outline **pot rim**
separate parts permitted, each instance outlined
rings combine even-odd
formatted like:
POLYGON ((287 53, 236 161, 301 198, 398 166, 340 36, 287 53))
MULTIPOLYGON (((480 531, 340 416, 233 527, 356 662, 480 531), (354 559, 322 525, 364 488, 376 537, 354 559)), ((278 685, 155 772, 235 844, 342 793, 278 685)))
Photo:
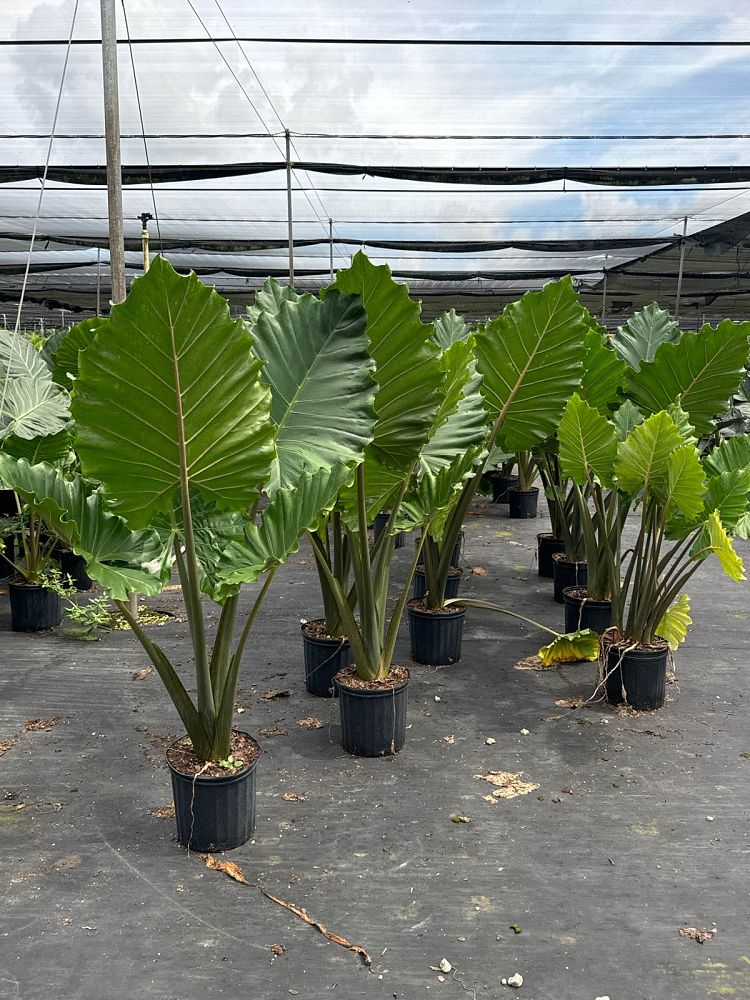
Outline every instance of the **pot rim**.
POLYGON ((256 768, 260 760, 263 751, 257 740, 245 731, 233 729, 232 732, 240 733, 252 741, 258 749, 258 755, 253 762, 241 769, 233 771, 225 775, 212 776, 206 775, 191 775, 180 771, 171 764, 167 755, 169 750, 184 738, 186 734, 178 737, 165 749, 165 758, 170 772, 180 779, 189 783, 204 784, 229 784, 249 776, 256 768))
POLYGON ((464 616, 467 610, 464 606, 456 610, 450 610, 443 608, 426 611, 422 609, 412 607, 412 602, 416 600, 421 600, 421 598, 412 598, 407 603, 407 609, 410 615, 417 617, 430 618, 440 618, 444 620, 453 619, 458 619, 464 616))
POLYGON ((574 590, 585 589, 582 585, 574 585, 563 588, 563 597, 571 603, 576 603, 585 604, 591 606, 611 606, 612 602, 611 599, 597 599, 586 597, 584 598, 576 596, 569 592, 574 590))
MULTIPOLYGON (((389 698, 394 695, 399 693, 407 688, 411 680, 410 670, 406 667, 402 667, 407 673, 407 677, 403 682, 396 686, 392 686, 387 688, 371 689, 356 687, 348 687, 345 682, 341 682, 338 678, 340 671, 335 675, 334 680, 340 694, 343 692, 352 697, 362 697, 366 698, 375 697, 389 698)), ((354 666, 354 664, 350 664, 349 667, 354 666)))

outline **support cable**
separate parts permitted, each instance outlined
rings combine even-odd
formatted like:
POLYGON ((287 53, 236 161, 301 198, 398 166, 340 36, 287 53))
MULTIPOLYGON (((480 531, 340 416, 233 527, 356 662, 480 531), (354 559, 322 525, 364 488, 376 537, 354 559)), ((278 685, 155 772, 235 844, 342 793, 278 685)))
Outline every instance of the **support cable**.
POLYGON ((145 128, 141 101, 133 49, 125 4, 125 0, 121 0, 123 14, 127 38, 134 85, 142 136, 152 203, 160 253, 163 249, 159 216, 156 200, 145 128))

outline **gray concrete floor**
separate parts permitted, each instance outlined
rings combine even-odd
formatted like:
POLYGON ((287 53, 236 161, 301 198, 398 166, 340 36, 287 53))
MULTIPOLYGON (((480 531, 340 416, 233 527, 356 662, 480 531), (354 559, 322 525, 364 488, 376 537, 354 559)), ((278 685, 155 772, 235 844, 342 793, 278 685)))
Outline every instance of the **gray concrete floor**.
MULTIPOLYGON (((8 632, 7 598, 0 598, 0 741, 16 741, 0 758, 0 999, 5 1000, 202 1000, 206 998, 447 998, 516 996, 530 1000, 686 1000, 723 997, 750 998, 750 839, 748 835, 750 752, 747 585, 733 585, 713 565, 704 567, 691 586, 696 625, 679 656, 667 706, 657 714, 618 715, 601 704, 572 714, 554 704, 561 698, 585 698, 593 689, 594 665, 573 665, 543 673, 513 668, 541 639, 521 625, 469 611, 462 663, 442 670, 413 666, 407 748, 395 759, 357 760, 339 747, 337 705, 305 694, 298 620, 320 613, 313 564, 305 548, 278 576, 262 614, 239 687, 247 707, 236 722, 250 732, 277 725, 288 733, 264 739, 259 775, 259 819, 256 840, 231 854, 249 879, 307 910, 333 931, 365 947, 375 959, 373 969, 252 889, 231 881, 176 845, 172 819, 155 815, 172 797, 162 749, 180 726, 156 675, 131 679, 148 662, 130 633, 112 633, 98 643, 73 642, 56 633, 35 637, 8 632), (520 772, 539 789, 493 805, 483 799, 492 787, 474 777, 492 770, 520 772), (678 936, 685 925, 719 930, 703 945, 678 936), (25 720, 62 716, 48 731, 24 732, 25 720), (264 703, 259 696, 269 688, 289 688, 291 698, 264 703), (458 970, 440 983, 435 967, 444 957, 458 970), (326 724, 312 731, 295 724, 312 714, 326 724), (525 979, 519 991, 500 984, 518 971, 525 979), (304 801, 286 801, 285 791, 308 796, 304 801)), ((533 565, 534 536, 547 521, 508 522, 505 508, 483 508, 468 517, 464 593, 504 602, 562 628, 562 612, 533 565)), ((175 620, 154 631, 184 669, 190 656, 185 624, 175 620)), ((177 594, 170 592, 150 603, 175 608, 177 594)), ((397 552, 397 579, 404 571, 408 549, 397 552)), ((406 625, 397 653, 408 664, 406 625)))

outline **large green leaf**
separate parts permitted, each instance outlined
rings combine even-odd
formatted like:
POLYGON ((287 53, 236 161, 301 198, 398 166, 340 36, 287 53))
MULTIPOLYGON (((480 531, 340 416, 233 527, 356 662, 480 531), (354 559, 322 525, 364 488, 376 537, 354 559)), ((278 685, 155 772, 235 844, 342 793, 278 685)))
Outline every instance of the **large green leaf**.
POLYGON ((66 391, 51 381, 49 374, 38 376, 21 376, 9 379, 2 387, 3 373, 0 367, 0 442, 12 436, 28 440, 41 436, 57 435, 70 424, 70 398, 66 391))
POLYGON ((335 286, 340 292, 360 294, 368 319, 369 352, 376 364, 375 378, 378 386, 374 404, 377 417, 374 439, 367 451, 381 464, 405 471, 415 462, 431 427, 440 402, 440 391, 444 376, 439 364, 439 348, 432 338, 432 326, 421 322, 419 304, 410 299, 406 285, 395 283, 388 265, 374 266, 362 252, 356 255, 350 268, 338 272, 335 286))
POLYGON ((32 465, 42 462, 53 464, 61 463, 66 465, 74 463, 75 456, 72 450, 72 432, 68 430, 63 430, 58 433, 29 439, 13 436, 4 439, 2 443, 2 451, 16 458, 25 458, 32 465))
POLYGON ((411 527, 425 528, 435 540, 441 541, 446 519, 456 502, 463 486, 464 481, 472 476, 482 453, 482 448, 479 444, 456 454, 451 464, 432 471, 424 472, 404 501, 403 512, 411 521, 411 527))
POLYGON ((676 511, 688 519, 698 516, 704 508, 705 477, 697 450, 692 444, 684 444, 672 451, 667 460, 667 493, 665 501, 667 518, 676 511))
POLYGON ((87 349, 93 342, 99 329, 107 323, 106 319, 99 317, 95 317, 83 321, 65 332, 64 336, 56 343, 54 353, 50 353, 53 380, 58 384, 69 390, 75 388, 73 384, 78 377, 79 363, 79 352, 87 349))
POLYGON ((64 430, 70 421, 70 400, 68 394, 52 382, 50 371, 42 357, 27 338, 9 331, 0 332, 0 441, 13 436, 25 440, 30 440, 39 436, 55 435, 64 430))
POLYGON ((299 540, 303 532, 316 529, 322 516, 333 508, 340 490, 354 475, 353 470, 340 463, 331 469, 321 469, 313 473, 303 473, 294 487, 283 487, 277 490, 268 506, 263 512, 260 524, 251 524, 246 527, 242 538, 231 541, 222 554, 216 577, 217 582, 212 597, 220 602, 237 592, 241 583, 255 581, 267 568, 284 563, 299 547, 299 540))
POLYGON ((580 384, 585 339, 588 328, 587 314, 579 302, 570 277, 549 283, 540 291, 526 293, 520 300, 507 306, 500 316, 481 327, 476 334, 477 366, 483 377, 481 390, 491 417, 499 428, 498 443, 510 451, 528 450, 555 432, 566 401, 580 384))
POLYGON ((677 426, 667 412, 662 411, 651 416, 635 427, 618 447, 615 471, 620 487, 625 491, 634 495, 643 490, 662 501, 667 497, 669 469, 668 459, 671 453, 684 444, 677 426))
POLYGON ((743 434, 734 436, 725 440, 717 447, 710 452, 704 461, 707 474, 711 476, 726 472, 735 471, 750 466, 750 434, 743 434))
POLYGON ((644 416, 631 400, 626 399, 622 405, 616 410, 612 416, 612 420, 618 441, 623 441, 634 428, 643 422, 644 416))
POLYGON ((678 398, 699 436, 712 431, 712 418, 726 409, 727 400, 736 391, 742 380, 748 355, 748 338, 750 323, 736 323, 725 319, 715 329, 706 324, 699 332, 684 333, 678 343, 664 343, 657 349, 653 362, 641 365, 640 371, 631 371, 628 375, 629 394, 645 413, 653 413, 667 408, 678 398))
POLYGON ((476 374, 471 341, 457 341, 442 353, 441 366, 445 374, 441 403, 428 438, 420 453, 420 470, 435 472, 440 468, 451 464, 456 455, 483 443, 487 435, 487 419, 480 391, 481 377, 476 374))
POLYGON ((294 301, 283 301, 275 313, 261 311, 255 327, 256 353, 264 360, 264 376, 271 388, 271 414, 277 425, 276 442, 278 461, 268 492, 272 494, 279 486, 294 485, 304 470, 333 467, 337 462, 354 465, 363 461, 365 447, 372 439, 375 416, 373 406, 376 386, 372 373, 375 366, 368 353, 367 318, 359 297, 331 291, 323 302, 308 293, 294 301))
POLYGON ((442 315, 434 322, 433 338, 443 351, 450 347, 457 342, 467 340, 471 333, 471 329, 462 317, 456 313, 454 308, 442 315))
POLYGON ((588 482, 590 472, 605 486, 611 485, 614 465, 617 449, 617 441, 614 426, 597 410, 581 399, 575 392, 566 405, 558 430, 560 464, 564 474, 580 485, 588 482))
POLYGON ((596 329, 590 329, 586 335, 582 377, 580 391, 581 397, 593 407, 606 415, 617 405, 619 392, 624 381, 627 365, 610 346, 608 337, 596 329))
POLYGON ((252 342, 242 322, 231 320, 227 303, 192 274, 181 278, 163 257, 155 257, 147 274, 134 280, 130 294, 122 304, 113 307, 110 323, 102 327, 93 345, 82 353, 73 410, 77 425, 77 445, 85 474, 102 482, 108 494, 117 500, 117 508, 134 528, 147 525, 156 512, 172 509, 182 470, 190 490, 198 489, 221 509, 243 509, 251 504, 268 478, 274 454, 269 388, 261 381, 261 363, 251 353, 252 342))
POLYGON ((106 589, 114 600, 125 600, 129 593, 155 594, 161 590, 164 582, 160 575, 164 547, 157 534, 151 530, 132 532, 123 519, 109 510, 101 492, 87 493, 85 482, 79 474, 68 480, 61 471, 45 463, 31 465, 24 459, 15 459, 0 453, 0 479, 34 508, 45 523, 76 553, 86 560, 88 574, 106 589))
POLYGON ((686 639, 688 627, 693 623, 690 614, 690 602, 688 594, 682 593, 665 613, 654 631, 656 635, 666 639, 672 652, 676 651, 681 643, 686 639))
POLYGON ((275 278, 268 278, 262 287, 256 292, 254 304, 247 307, 249 322, 254 326, 262 313, 269 315, 276 314, 283 303, 289 301, 297 301, 300 297, 291 285, 279 283, 275 278))
POLYGON ((637 312, 622 326, 618 327, 613 339, 613 344, 616 350, 632 369, 638 371, 642 364, 653 361, 656 351, 661 344, 679 341, 680 334, 677 322, 670 318, 669 313, 663 310, 654 302, 637 312))
POLYGON ((722 523, 728 531, 746 538, 744 532, 750 510, 750 468, 742 468, 709 476, 702 499, 702 508, 698 516, 687 518, 679 515, 672 518, 667 527, 667 537, 674 539, 684 538, 709 518, 711 512, 716 511, 722 523))

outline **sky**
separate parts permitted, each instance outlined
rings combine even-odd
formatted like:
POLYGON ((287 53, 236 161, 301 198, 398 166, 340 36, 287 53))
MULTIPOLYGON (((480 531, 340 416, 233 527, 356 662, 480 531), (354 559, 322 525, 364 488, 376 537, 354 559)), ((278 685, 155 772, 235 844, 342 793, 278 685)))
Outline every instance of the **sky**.
MULTIPOLYGON (((332 39, 320 44, 237 42, 132 46, 145 133, 182 137, 146 140, 151 163, 281 160, 283 126, 295 134, 295 159, 369 164, 420 164, 445 166, 747 164, 750 139, 623 140, 355 138, 374 135, 579 135, 744 133, 750 120, 749 48, 520 47, 339 44, 346 38, 580 39, 593 40, 750 40, 750 9, 746 4, 700 0, 556 0, 383 0, 376 4, 344 4, 337 0, 276 0, 272 5, 221 0, 125 0, 131 38, 198 38, 239 36, 332 39), (225 139, 192 138, 191 133, 232 133, 225 139), (270 133, 274 138, 237 138, 237 133, 270 133)), ((296 172, 293 205, 297 237, 324 237, 329 216, 339 237, 418 239, 544 239, 609 236, 662 238, 680 232, 684 215, 690 232, 750 210, 750 193, 741 187, 699 190, 618 190, 559 184, 511 189, 470 188, 296 172)), ((283 238, 287 232, 282 172, 207 184, 173 185, 152 195, 145 189, 125 193, 126 233, 136 237, 140 211, 158 213, 160 233, 167 236, 283 238)), ((0 46, 0 163, 44 163, 61 80, 64 46, 0 46)), ((51 163, 102 163, 103 139, 63 137, 103 133, 100 52, 96 46, 73 46, 64 82, 51 163)), ((39 233, 106 233, 106 192, 49 184, 42 200, 39 233)), ((1 0, 0 40, 66 39, 70 32, 76 0, 1 0)), ((579 258, 555 257, 510 250, 471 256, 371 252, 372 258, 403 267, 447 270, 584 266, 579 258)), ((120 45, 121 124, 124 162, 144 163, 144 146, 130 49, 120 45)), ((0 186, 0 232, 29 233, 38 207, 39 184, 0 186)), ((99 37, 99 0, 78 0, 73 38, 99 37)), ((318 266, 328 249, 300 250, 298 267, 318 266)), ((1 261, 23 259, 24 246, 3 245, 1 261)), ((257 266, 283 266, 283 252, 256 257, 257 266)), ((91 251, 65 251, 64 258, 92 259, 91 251)), ((338 245, 335 262, 344 264, 352 250, 338 245)), ((587 270, 604 264, 602 254, 585 260, 587 270)), ((119 37, 128 37, 118 1, 119 37)))

